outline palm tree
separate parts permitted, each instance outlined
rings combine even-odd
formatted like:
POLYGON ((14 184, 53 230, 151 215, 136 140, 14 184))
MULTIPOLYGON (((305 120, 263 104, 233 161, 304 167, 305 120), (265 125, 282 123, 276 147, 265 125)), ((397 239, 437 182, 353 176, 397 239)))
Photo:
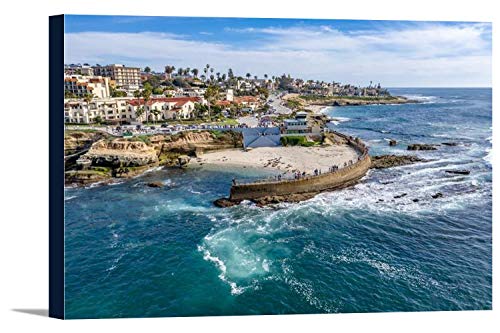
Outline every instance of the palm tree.
POLYGON ((182 76, 184 72, 183 68, 178 68, 177 73, 179 76, 182 76))
POLYGON ((188 76, 190 72, 190 68, 188 66, 184 71, 184 75, 187 76, 188 76))
POLYGON ((250 73, 246 73, 247 80, 248 79, 252 76, 251 75, 250 73))
POLYGON ((156 123, 156 119, 159 114, 161 114, 161 111, 156 109, 152 110, 151 113, 153 113, 154 116, 153 121, 155 123, 156 123))
POLYGON ((210 122, 211 120, 211 105, 212 101, 215 101, 219 95, 219 87, 214 85, 210 85, 206 90, 204 96, 208 103, 208 116, 210 122))
POLYGON ((197 77, 197 76, 199 72, 200 71, 196 68, 193 68, 191 71, 191 73, 195 76, 193 77, 197 77))
POLYGON ((146 122, 148 122, 148 117, 146 105, 147 103, 150 99, 152 92, 150 89, 144 89, 141 94, 144 100, 144 109, 146 112, 146 122))
POLYGON ((94 95, 90 93, 87 93, 83 95, 83 98, 84 100, 87 104, 87 110, 90 111, 90 103, 93 99, 95 97, 94 95))
POLYGON ((218 81, 220 81, 220 72, 217 72, 216 75, 218 81))
POLYGON ((168 78, 171 78, 171 75, 175 69, 175 67, 173 66, 167 66, 169 65, 165 66, 165 72, 168 76, 168 78))
POLYGON ((254 79, 257 80, 258 78, 257 74, 256 76, 255 74, 254 79))
POLYGON ((136 120, 142 116, 144 112, 144 108, 143 107, 139 107, 135 112, 136 118, 136 120))
POLYGON ((268 77, 268 74, 264 74, 264 77, 267 81, 268 77))

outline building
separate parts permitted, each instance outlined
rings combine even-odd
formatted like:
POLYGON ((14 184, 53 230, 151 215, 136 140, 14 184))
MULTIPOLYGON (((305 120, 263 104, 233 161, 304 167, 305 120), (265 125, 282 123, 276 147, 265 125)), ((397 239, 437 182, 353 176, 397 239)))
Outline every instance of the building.
POLYGON ((115 82, 116 87, 124 89, 130 91, 134 91, 139 89, 141 84, 141 72, 140 68, 136 67, 127 67, 123 65, 119 64, 111 64, 113 65, 101 66, 94 66, 93 68, 94 74, 100 76, 107 77, 111 79, 115 82))
POLYGON ((65 100, 64 113, 65 123, 93 123, 100 119, 100 121, 119 124, 122 123, 129 123, 135 120, 135 113, 129 107, 130 98, 105 98, 103 99, 94 99, 88 103, 81 100, 65 100))
POLYGON ((238 97, 233 97, 233 102, 238 105, 243 107, 252 112, 256 110, 260 105, 259 99, 257 97, 251 96, 242 96, 238 97))
POLYGON ((203 99, 198 97, 174 97, 172 98, 154 98, 144 103, 144 99, 134 99, 129 102, 129 111, 136 115, 138 110, 144 108, 144 112, 135 118, 136 121, 144 122, 147 118, 150 121, 160 121, 181 119, 186 120, 194 117, 195 103, 203 104, 205 103, 203 99))
POLYGON ((295 118, 293 119, 285 119, 283 123, 283 134, 296 134, 309 133, 310 131, 310 127, 308 126, 307 117, 307 113, 303 112, 298 112, 295 118))
POLYGON ((66 76, 64 79, 64 88, 65 94, 67 93, 75 96, 81 98, 88 94, 92 95, 96 98, 100 98, 102 99, 110 97, 110 89, 109 78, 103 77, 90 77, 75 75, 73 76, 66 76))

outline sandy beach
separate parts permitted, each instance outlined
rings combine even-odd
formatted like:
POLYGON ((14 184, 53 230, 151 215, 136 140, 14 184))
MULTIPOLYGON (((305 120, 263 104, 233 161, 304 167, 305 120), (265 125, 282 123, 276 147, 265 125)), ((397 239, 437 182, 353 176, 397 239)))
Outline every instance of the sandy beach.
POLYGON ((357 152, 348 145, 333 145, 324 147, 302 147, 298 146, 286 147, 264 147, 256 148, 246 151, 239 149, 219 151, 206 153, 198 158, 191 160, 190 164, 195 165, 205 165, 203 164, 247 167, 270 168, 282 171, 283 173, 299 171, 304 171, 308 174, 313 174, 315 169, 319 169, 326 173, 332 165, 337 165, 341 167, 350 160, 356 161, 358 156, 357 152))
POLYGON ((315 114, 321 114, 323 109, 327 108, 328 106, 323 105, 319 105, 311 104, 312 105, 308 105, 304 108, 311 111, 315 114))

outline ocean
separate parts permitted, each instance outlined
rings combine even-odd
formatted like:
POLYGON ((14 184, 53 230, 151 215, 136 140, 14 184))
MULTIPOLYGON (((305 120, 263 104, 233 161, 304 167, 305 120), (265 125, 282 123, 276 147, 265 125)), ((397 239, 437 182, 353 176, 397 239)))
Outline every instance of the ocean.
POLYGON ((67 318, 139 317, 412 311, 483 310, 492 308, 492 98, 491 89, 389 89, 393 95, 404 95, 422 102, 417 104, 344 107, 329 107, 324 112, 335 119, 332 127, 341 132, 360 137, 370 148, 370 154, 415 154, 430 161, 391 169, 373 170, 356 186, 334 192, 324 193, 304 202, 263 208, 247 203, 224 209, 213 207, 213 200, 228 195, 232 177, 254 179, 269 176, 267 171, 248 169, 225 169, 205 167, 197 169, 158 169, 114 185, 67 188, 65 192, 65 308, 67 318), (441 144, 436 151, 407 152, 406 148, 409 143, 441 144), (448 174, 447 169, 468 169, 469 175, 448 174), (162 181, 166 186, 152 189, 144 184, 152 181, 162 181), (388 139, 398 140, 398 146, 389 147, 388 139), (432 198, 439 192, 443 197, 432 198))

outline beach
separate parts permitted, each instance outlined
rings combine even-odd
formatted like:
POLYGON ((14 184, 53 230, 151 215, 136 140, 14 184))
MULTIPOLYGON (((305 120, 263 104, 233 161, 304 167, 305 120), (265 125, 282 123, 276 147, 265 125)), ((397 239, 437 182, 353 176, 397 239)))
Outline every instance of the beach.
POLYGON ((210 152, 202 155, 198 158, 191 160, 190 165, 204 165, 208 164, 213 165, 264 168, 268 168, 288 172, 304 171, 308 174, 313 174, 315 169, 322 170, 322 172, 328 171, 331 166, 336 165, 341 167, 351 160, 354 162, 358 159, 358 154, 354 149, 347 145, 331 145, 333 146, 309 147, 294 146, 282 147, 262 147, 256 148, 246 151, 238 149, 210 152))
POLYGON ((315 114, 321 114, 324 109, 328 107, 327 105, 320 105, 310 104, 312 105, 307 105, 305 108, 311 111, 315 114))

